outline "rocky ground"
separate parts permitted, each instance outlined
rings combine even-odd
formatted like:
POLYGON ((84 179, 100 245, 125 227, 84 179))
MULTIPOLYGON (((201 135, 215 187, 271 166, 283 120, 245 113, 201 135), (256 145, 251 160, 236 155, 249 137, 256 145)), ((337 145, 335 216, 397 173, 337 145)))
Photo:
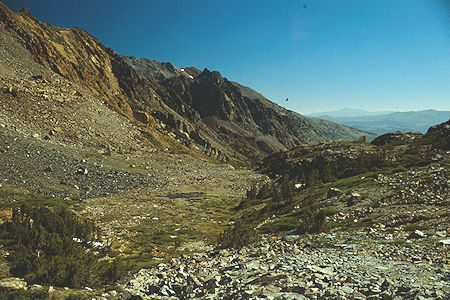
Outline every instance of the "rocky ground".
POLYGON ((161 264, 152 269, 143 269, 122 287, 126 290, 125 298, 135 295, 144 299, 171 298, 228 299, 257 299, 261 298, 274 299, 447 299, 450 295, 450 272, 447 255, 449 240, 443 241, 437 235, 424 239, 433 244, 433 251, 424 249, 422 240, 410 239, 400 245, 385 238, 379 228, 367 231, 361 231, 328 235, 324 234, 304 239, 297 236, 286 236, 282 239, 267 237, 257 244, 237 250, 224 250, 187 256, 161 264))
MULTIPOLYGON (((450 269, 448 255, 450 240, 448 236, 450 220, 450 202, 448 152, 444 152, 433 164, 390 174, 368 174, 372 177, 357 176, 317 188, 315 194, 321 206, 333 206, 338 213, 326 218, 329 225, 328 233, 298 236, 285 233, 266 234, 260 242, 238 250, 210 251, 174 259, 149 269, 141 269, 134 277, 123 285, 125 299, 136 296, 146 299, 162 298, 227 299, 376 299, 448 299, 450 295, 450 269)), ((285 215, 280 212, 260 224, 283 222, 283 218, 292 216, 289 212, 285 215)), ((310 189, 299 193, 313 193, 310 189)))
MULTIPOLYGON (((14 204, 18 196, 13 190, 17 188, 53 197, 79 200, 73 206, 77 214, 94 220, 101 229, 101 242, 108 247, 105 259, 124 259, 139 265, 142 269, 130 277, 118 288, 71 290, 52 287, 52 295, 63 298, 72 292, 98 299, 141 297, 145 299, 164 298, 205 298, 334 299, 447 299, 450 295, 450 270, 448 262, 450 205, 448 153, 444 153, 428 165, 390 174, 361 175, 317 187, 320 205, 334 207, 338 212, 326 220, 334 225, 327 233, 297 236, 284 233, 265 235, 259 243, 237 250, 213 250, 215 241, 235 213, 234 208, 250 185, 268 178, 253 171, 237 168, 184 154, 176 154, 161 150, 110 151, 106 149, 92 150, 63 145, 39 137, 25 136, 8 126, 0 127, 1 148, 0 163, 2 205, 14 204)), ((18 279, 5 279, 6 285, 22 286, 26 283, 18 279)), ((276 214, 264 222, 279 222, 284 216, 276 214)), ((2 257, 7 257, 6 252, 2 250, 2 257)), ((2 277, 8 276, 6 268, 2 277)))
MULTIPOLYGON (((119 153, 102 149, 95 151, 76 148, 29 136, 24 136, 15 130, 5 126, 0 128, 0 193, 0 198, 3 208, 13 204, 29 192, 67 201, 76 201, 75 208, 78 214, 95 220, 102 229, 103 241, 122 251, 131 251, 136 256, 140 251, 126 249, 130 238, 139 238, 144 231, 148 236, 156 232, 165 240, 164 245, 172 244, 177 240, 177 245, 198 238, 202 248, 206 232, 220 232, 230 218, 230 210, 253 182, 264 180, 265 176, 246 170, 236 169, 230 165, 217 163, 205 158, 200 158, 185 154, 174 154, 167 151, 157 151, 153 149, 130 150, 119 153), (179 240, 170 237, 184 235, 186 239, 179 240)), ((161 244, 157 243, 158 253, 162 251, 161 244)), ((144 247, 146 252, 152 250, 144 247)))
POLYGON ((68 147, 52 145, 31 137, 27 138, 5 128, 0 128, 0 138, 2 142, 0 149, 1 154, 0 159, 1 183, 23 188, 41 194, 56 197, 63 197, 80 198, 102 196, 120 193, 135 188, 145 186, 154 186, 157 182, 150 176, 104 166, 100 161, 86 155, 68 147))

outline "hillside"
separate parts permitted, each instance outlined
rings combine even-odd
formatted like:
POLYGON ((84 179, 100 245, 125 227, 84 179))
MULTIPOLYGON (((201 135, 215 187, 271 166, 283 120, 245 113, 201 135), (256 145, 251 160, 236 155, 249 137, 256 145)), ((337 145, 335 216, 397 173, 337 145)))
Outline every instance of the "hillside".
POLYGON ((361 130, 378 134, 382 134, 393 131, 416 132, 420 132, 425 133, 429 127, 447 120, 450 118, 450 111, 423 110, 423 111, 400 112, 386 113, 382 113, 374 115, 345 116, 333 115, 313 115, 317 118, 339 123, 350 127, 357 128, 361 130))
MULTIPOLYGON (((246 98, 238 88, 218 73, 206 70, 202 72, 192 67, 181 70, 168 63, 161 63, 153 60, 124 57, 106 47, 84 30, 77 28, 72 29, 60 28, 39 22, 25 9, 17 13, 10 11, 5 5, 0 4, 2 35, 15 46, 4 49, 4 55, 21 60, 16 55, 19 51, 29 59, 22 62, 22 66, 29 70, 35 62, 42 66, 48 74, 55 73, 75 84, 119 113, 143 128, 149 136, 150 143, 160 148, 167 147, 176 151, 198 151, 223 161, 232 160, 238 163, 248 164, 247 157, 255 161, 276 150, 293 146, 299 143, 340 139, 356 139, 366 133, 337 125, 332 131, 328 126, 299 115, 286 114, 269 106, 256 104, 254 99, 246 98)), ((27 76, 41 76, 44 70, 27 76)), ((11 69, 11 65, 5 64, 4 71, 11 69)), ((26 76, 22 74, 17 77, 22 80, 26 76)))

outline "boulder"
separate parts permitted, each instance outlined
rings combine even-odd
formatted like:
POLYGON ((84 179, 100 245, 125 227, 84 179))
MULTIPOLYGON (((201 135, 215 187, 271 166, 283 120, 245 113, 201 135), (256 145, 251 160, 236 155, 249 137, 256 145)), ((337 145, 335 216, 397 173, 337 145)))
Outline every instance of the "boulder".
POLYGON ((409 238, 425 238, 426 236, 427 235, 423 232, 419 230, 415 230, 414 232, 410 234, 409 238))
POLYGON ((151 117, 147 112, 141 111, 137 111, 133 113, 136 120, 140 122, 145 124, 149 124, 150 122, 151 117))
POLYGON ((327 194, 327 198, 329 198, 342 195, 342 191, 336 188, 332 188, 334 187, 330 188, 327 194))
POLYGON ((23 290, 27 290, 27 281, 26 283, 23 279, 12 277, 8 277, 10 278, 5 278, 1 280, 0 281, 0 290, 18 290, 22 289, 23 290))

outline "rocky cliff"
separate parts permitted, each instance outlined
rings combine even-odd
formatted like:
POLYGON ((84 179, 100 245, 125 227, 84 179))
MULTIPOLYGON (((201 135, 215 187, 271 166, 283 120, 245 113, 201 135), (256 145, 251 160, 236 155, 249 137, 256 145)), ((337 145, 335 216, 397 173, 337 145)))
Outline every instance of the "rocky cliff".
POLYGON ((151 79, 158 80, 170 93, 170 97, 164 97, 167 104, 179 114, 190 120, 197 121, 207 125, 208 129, 212 130, 215 140, 225 141, 225 144, 232 146, 233 150, 245 154, 250 157, 260 156, 261 152, 267 154, 279 149, 292 147, 301 143, 308 143, 321 141, 346 140, 354 140, 368 133, 366 133, 331 122, 305 117, 295 112, 284 109, 250 88, 224 78, 219 72, 206 69, 202 72, 192 67, 179 69, 168 63, 162 63, 134 57, 124 57, 128 64, 138 72, 151 79))

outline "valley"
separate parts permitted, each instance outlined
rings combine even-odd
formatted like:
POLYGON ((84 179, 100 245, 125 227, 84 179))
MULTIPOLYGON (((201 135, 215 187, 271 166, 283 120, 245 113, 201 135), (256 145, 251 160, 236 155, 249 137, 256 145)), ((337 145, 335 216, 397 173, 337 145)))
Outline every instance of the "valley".
POLYGON ((450 120, 434 124, 424 134, 395 132, 379 136, 329 121, 306 117, 282 107, 250 88, 223 77, 218 71, 202 70, 192 67, 178 68, 170 63, 120 55, 80 28, 67 29, 40 22, 26 8, 15 13, 0 2, 0 299, 392 299, 447 299, 450 295, 449 235, 450 213, 450 120))

